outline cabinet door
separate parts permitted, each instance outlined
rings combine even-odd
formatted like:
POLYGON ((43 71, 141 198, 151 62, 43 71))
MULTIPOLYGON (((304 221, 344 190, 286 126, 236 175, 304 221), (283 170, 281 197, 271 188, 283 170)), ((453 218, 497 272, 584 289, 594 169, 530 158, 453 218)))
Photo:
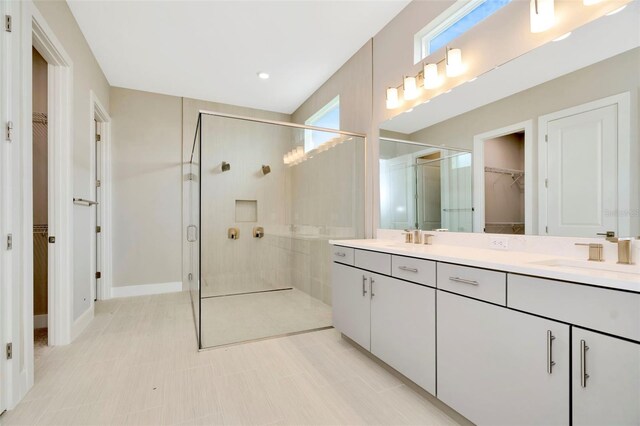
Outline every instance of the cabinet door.
POLYGON ((569 326, 486 303, 439 291, 437 295, 437 375, 437 397, 476 424, 505 425, 526 425, 531 424, 558 425, 569 424, 570 380, 569 350, 570 344, 569 326))
POLYGON ((370 308, 369 279, 370 273, 351 267, 333 262, 332 271, 332 300, 333 324, 335 328, 369 351, 370 348, 370 308))
POLYGON ((573 369, 572 376, 573 398, 573 425, 640 425, 640 344, 580 329, 574 327, 572 334, 572 345, 573 369))
POLYGON ((372 273, 371 294, 371 352, 385 362, 429 392, 435 395, 435 289, 372 273))

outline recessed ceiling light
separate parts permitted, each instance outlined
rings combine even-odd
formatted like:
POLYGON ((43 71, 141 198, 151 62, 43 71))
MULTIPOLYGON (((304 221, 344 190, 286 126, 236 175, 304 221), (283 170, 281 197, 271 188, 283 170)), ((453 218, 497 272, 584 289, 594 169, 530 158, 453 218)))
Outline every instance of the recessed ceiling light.
POLYGON ((569 37, 572 33, 570 32, 567 33, 562 35, 553 40, 555 42, 557 42, 565 39, 569 37))
POLYGON ((623 5, 623 6, 608 13, 605 15, 610 16, 616 14, 626 8, 627 5, 623 5))
POLYGON ((264 72, 258 72, 257 75, 260 79, 269 79, 270 75, 268 73, 264 72))

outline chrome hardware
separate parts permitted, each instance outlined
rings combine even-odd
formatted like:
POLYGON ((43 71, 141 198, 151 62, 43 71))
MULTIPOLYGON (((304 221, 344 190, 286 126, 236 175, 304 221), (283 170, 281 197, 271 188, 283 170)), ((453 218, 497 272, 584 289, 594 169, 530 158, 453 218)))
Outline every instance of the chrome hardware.
POLYGON ((633 264, 632 259, 632 252, 631 250, 632 246, 631 242, 632 238, 628 237, 624 238, 614 237, 609 237, 605 238, 610 242, 618 244, 618 264, 625 264, 629 265, 633 264))
POLYGON ((6 124, 6 141, 11 142, 12 142, 13 121, 8 121, 6 124))
POLYGON ((603 252, 603 245, 599 243, 575 243, 576 246, 585 246, 589 247, 589 256, 588 261, 596 261, 600 262, 604 261, 603 252))
POLYGON ((405 243, 412 243, 413 241, 413 234, 407 229, 401 234, 405 235, 405 243))
POLYGON ((54 244, 56 240, 55 237, 56 236, 50 236, 48 237, 48 241, 50 244, 54 244))
POLYGON ((447 232, 450 230, 447 228, 438 228, 433 231, 437 232, 447 232))
POLYGON ((97 203, 99 202, 84 199, 82 198, 73 198, 73 200, 74 204, 84 206, 91 206, 99 204, 97 203))
POLYGON ((342 252, 334 252, 334 255, 340 257, 346 257, 346 253, 342 252))
POLYGON ((590 348, 586 344, 586 340, 580 340, 580 369, 581 387, 586 388, 587 382, 588 377, 589 379, 589 374, 587 374, 586 367, 586 351, 590 348))
POLYGON ((472 285, 476 286, 480 284, 478 282, 474 280, 470 280, 457 277, 449 277, 449 280, 455 282, 472 285))
POLYGON ((423 235, 423 244, 428 245, 432 245, 432 240, 435 235, 434 234, 426 233, 426 231, 423 235))
POLYGON ((595 235, 601 236, 605 236, 605 237, 608 241, 612 241, 615 242, 615 232, 613 231, 607 231, 604 233, 598 233, 595 235))
POLYGON ((239 239, 239 235, 240 233, 238 228, 232 227, 233 228, 228 228, 228 239, 236 240, 239 239))
POLYGON ((366 296, 367 292, 366 287, 366 281, 367 279, 365 275, 363 275, 362 278, 362 293, 363 297, 366 296))
POLYGON ((189 225, 187 228, 187 241, 190 242, 196 242, 197 240, 197 226, 195 225, 189 225))
POLYGON ((416 244, 421 244, 422 242, 422 234, 420 230, 418 229, 414 230, 413 231, 413 243, 416 244))
POLYGON ((262 227, 254 227, 253 230, 253 237, 256 238, 263 238, 264 236, 264 228, 262 227))
POLYGON ((418 273, 418 269, 416 268, 412 268, 404 266, 399 266, 398 269, 409 272, 418 273))
POLYGON ((554 339, 555 341, 555 336, 552 335, 552 331, 551 330, 547 330, 547 370, 548 374, 552 374, 552 369, 555 364, 553 360, 552 347, 552 343, 554 339))
POLYGON ((375 282, 373 278, 374 277, 370 277, 370 298, 372 299, 375 295, 373 289, 373 285, 375 282))

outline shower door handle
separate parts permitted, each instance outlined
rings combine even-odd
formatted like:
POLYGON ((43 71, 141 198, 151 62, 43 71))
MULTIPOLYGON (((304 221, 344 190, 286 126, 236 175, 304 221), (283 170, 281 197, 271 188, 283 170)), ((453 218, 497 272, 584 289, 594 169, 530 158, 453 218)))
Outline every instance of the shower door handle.
POLYGON ((196 242, 197 240, 197 229, 198 229, 196 225, 189 225, 187 228, 187 241, 190 242, 196 242))

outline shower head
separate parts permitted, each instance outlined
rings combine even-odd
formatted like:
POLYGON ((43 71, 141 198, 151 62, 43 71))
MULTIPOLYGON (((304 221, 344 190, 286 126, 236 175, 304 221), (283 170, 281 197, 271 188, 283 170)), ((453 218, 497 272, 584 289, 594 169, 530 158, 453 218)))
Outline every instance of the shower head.
POLYGON ((270 166, 268 165, 262 165, 262 171, 263 175, 266 175, 271 172, 270 166))
POLYGON ((224 172, 229 171, 231 166, 230 165, 228 162, 224 161, 223 160, 221 167, 222 171, 224 172))

